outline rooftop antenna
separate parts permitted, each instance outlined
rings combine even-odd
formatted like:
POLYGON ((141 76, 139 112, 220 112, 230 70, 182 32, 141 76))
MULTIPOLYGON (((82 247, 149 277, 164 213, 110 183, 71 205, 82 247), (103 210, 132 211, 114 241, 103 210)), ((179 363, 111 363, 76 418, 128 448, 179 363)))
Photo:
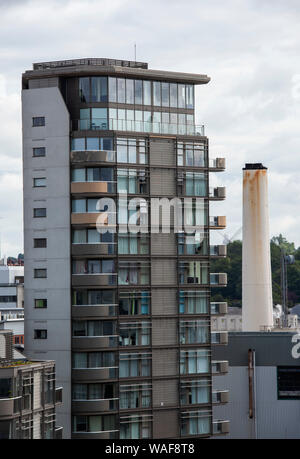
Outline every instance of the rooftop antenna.
POLYGON ((136 61, 136 43, 134 43, 134 53, 135 63, 136 61))

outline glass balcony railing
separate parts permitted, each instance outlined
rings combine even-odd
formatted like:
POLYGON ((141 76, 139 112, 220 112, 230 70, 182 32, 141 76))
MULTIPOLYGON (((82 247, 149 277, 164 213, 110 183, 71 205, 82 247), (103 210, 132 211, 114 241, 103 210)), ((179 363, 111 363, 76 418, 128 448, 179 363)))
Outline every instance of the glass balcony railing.
POLYGON ((92 130, 107 130, 126 131, 141 132, 165 134, 182 135, 204 136, 204 125, 185 124, 165 123, 141 121, 118 119, 96 118, 89 119, 73 120, 72 121, 71 127, 73 131, 92 130))

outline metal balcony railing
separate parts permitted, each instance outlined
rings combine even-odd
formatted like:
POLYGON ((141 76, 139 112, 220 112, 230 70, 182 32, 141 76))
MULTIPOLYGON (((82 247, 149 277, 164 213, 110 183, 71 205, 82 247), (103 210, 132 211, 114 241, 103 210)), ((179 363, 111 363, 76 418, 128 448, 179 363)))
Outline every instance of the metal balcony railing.
POLYGON ((71 130, 75 131, 90 130, 104 130, 127 131, 140 132, 166 134, 180 135, 205 136, 204 125, 185 124, 165 123, 118 119, 96 118, 87 119, 72 120, 71 125, 71 130))

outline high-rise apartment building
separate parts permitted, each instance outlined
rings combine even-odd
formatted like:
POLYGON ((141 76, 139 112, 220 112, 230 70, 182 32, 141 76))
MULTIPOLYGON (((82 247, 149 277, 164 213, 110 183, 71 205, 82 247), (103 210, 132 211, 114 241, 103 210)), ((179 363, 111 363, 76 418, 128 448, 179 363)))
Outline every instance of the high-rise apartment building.
POLYGON ((212 420, 212 404, 227 402, 227 392, 212 390, 212 374, 226 372, 227 362, 212 362, 211 344, 226 343, 227 332, 211 332, 210 315, 226 313, 226 303, 211 303, 210 287, 226 284, 226 274, 210 272, 210 258, 227 255, 225 246, 210 246, 209 230, 225 228, 225 217, 209 215, 209 201, 225 199, 225 188, 209 188, 209 173, 225 170, 225 158, 209 159, 208 142, 203 126, 195 126, 195 87, 209 82, 209 76, 149 69, 146 63, 95 58, 39 63, 23 74, 23 122, 25 273, 25 350, 28 357, 56 360, 57 382, 63 386, 63 404, 56 414, 67 438, 170 438, 207 437, 227 430, 228 422, 212 420))

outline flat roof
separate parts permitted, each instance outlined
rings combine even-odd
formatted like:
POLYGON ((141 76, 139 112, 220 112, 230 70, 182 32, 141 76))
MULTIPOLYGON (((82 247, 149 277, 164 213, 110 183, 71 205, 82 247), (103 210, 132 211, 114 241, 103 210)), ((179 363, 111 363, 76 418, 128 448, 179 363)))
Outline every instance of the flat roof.
POLYGON ((125 77, 133 77, 137 78, 175 82, 190 84, 206 84, 211 80, 206 74, 199 74, 150 69, 147 63, 103 58, 85 58, 83 59, 77 59, 36 63, 33 64, 33 70, 27 70, 22 74, 23 81, 27 81, 31 79, 39 78, 68 77, 75 77, 91 75, 107 75, 125 77))

